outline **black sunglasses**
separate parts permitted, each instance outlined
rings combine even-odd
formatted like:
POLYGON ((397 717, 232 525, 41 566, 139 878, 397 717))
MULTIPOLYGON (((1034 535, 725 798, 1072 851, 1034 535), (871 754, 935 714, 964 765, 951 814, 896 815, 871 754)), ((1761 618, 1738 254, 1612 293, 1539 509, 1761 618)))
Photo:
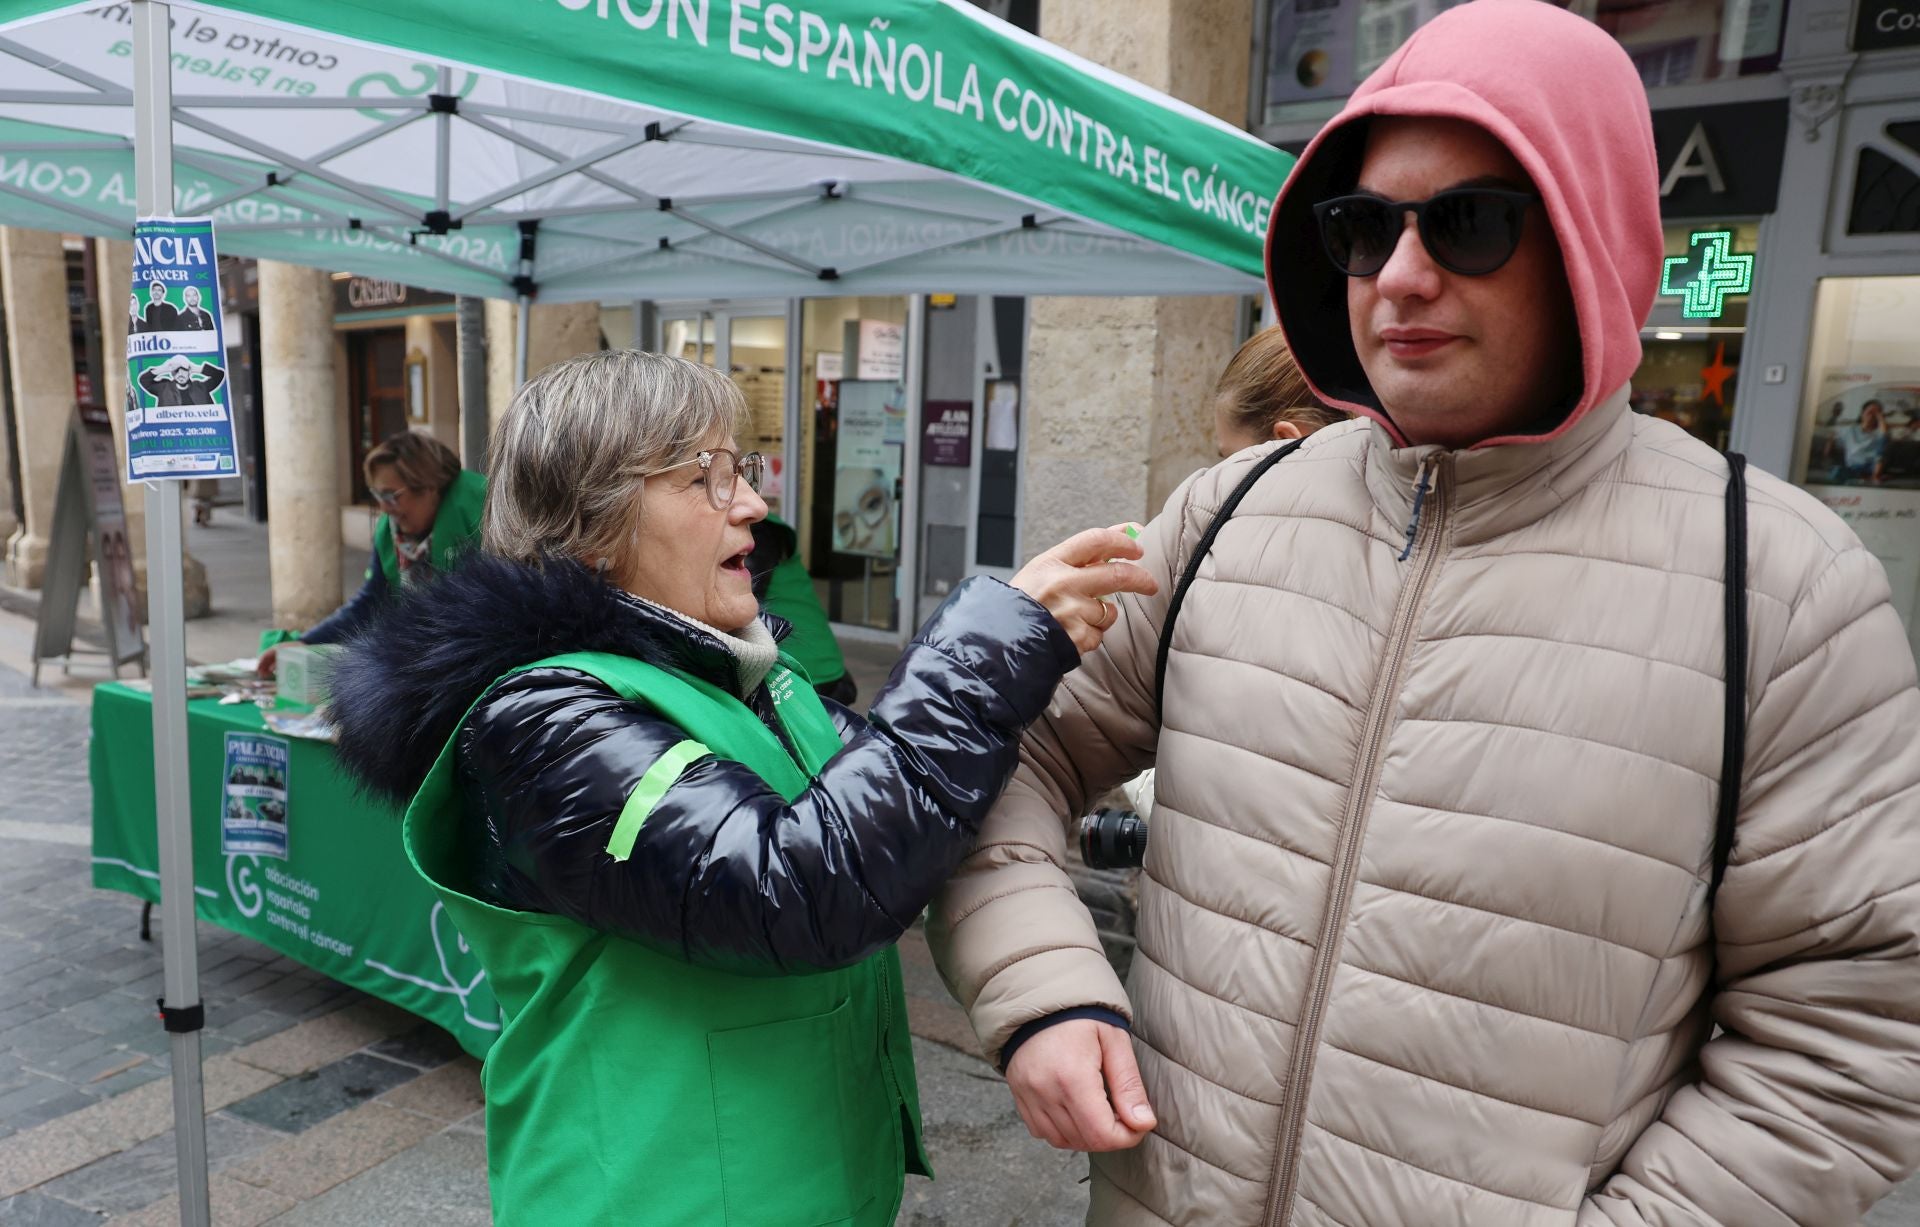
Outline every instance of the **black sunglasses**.
POLYGON ((1442 191, 1422 201, 1391 202, 1374 195, 1344 195, 1313 205, 1324 247, 1336 268, 1351 278, 1376 275, 1390 259, 1402 234, 1404 214, 1412 211, 1423 244, 1436 263, 1454 273, 1471 276, 1488 275, 1503 266, 1517 250, 1527 207, 1541 198, 1534 192, 1470 186, 1442 191))

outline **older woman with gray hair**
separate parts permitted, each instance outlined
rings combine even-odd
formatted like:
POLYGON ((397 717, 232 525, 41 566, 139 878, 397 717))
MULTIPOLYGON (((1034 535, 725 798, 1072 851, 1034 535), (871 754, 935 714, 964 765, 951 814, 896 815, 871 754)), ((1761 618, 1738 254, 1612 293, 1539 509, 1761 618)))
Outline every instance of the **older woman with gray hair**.
POLYGON ((960 586, 913 641, 865 719, 819 696, 779 647, 785 625, 760 613, 748 571, 762 462, 734 442, 746 406, 726 375, 677 358, 618 350, 565 360, 521 388, 495 436, 482 553, 402 602, 350 648, 333 679, 342 760, 369 785, 408 802, 403 841, 487 970, 503 1019, 484 1072, 493 1213, 500 1224, 892 1224, 908 1170, 928 1174, 896 942, 961 858, 1017 762, 1019 737, 1113 617, 1104 594, 1152 591, 1130 536, 1111 528, 1083 533, 1026 566, 1010 584, 979 577, 960 586))

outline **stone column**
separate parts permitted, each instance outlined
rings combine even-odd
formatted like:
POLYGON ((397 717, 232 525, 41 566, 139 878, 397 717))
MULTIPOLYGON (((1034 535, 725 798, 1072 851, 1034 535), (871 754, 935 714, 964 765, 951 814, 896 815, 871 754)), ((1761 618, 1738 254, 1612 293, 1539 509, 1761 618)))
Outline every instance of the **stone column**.
MULTIPOLYGON (((1036 298, 1031 301, 1024 416, 1022 555, 1026 560, 1086 526, 1150 518, 1184 477, 1215 460, 1209 399, 1212 385, 1234 351, 1238 298, 1229 296, 1162 298, 1036 298)), ((1041 36, 1242 127, 1246 122, 1253 0, 1132 0, 1125 21, 1115 21, 1110 0, 1048 0, 1041 8, 1041 36)))
MULTIPOLYGON (((124 476, 127 451, 127 427, 124 409, 127 390, 126 349, 128 322, 123 301, 131 281, 132 247, 128 241, 96 239, 95 244, 102 336, 103 400, 113 423, 117 453, 124 476)), ((144 603, 146 575, 145 485, 139 482, 122 484, 122 496, 139 598, 144 603)))
POLYGON ((44 571, 60 465, 75 403, 74 363, 70 329, 65 255, 60 233, 8 227, 0 230, 0 280, 4 280, 7 343, 10 351, 12 427, 19 455, 21 492, 26 517, 8 540, 6 555, 7 582, 20 587, 39 588, 44 571))
MULTIPOLYGON (((559 360, 582 353, 598 351, 601 347, 599 303, 534 304, 529 323, 529 360, 526 368, 529 380, 559 360)), ((487 386, 490 424, 497 425, 516 389, 518 304, 507 300, 488 300, 485 309, 487 386)))
POLYGON ((516 387, 517 305, 509 300, 487 299, 483 311, 486 342, 485 358, 489 436, 495 431, 511 400, 516 387))
POLYGON ((533 377, 549 366, 573 355, 597 351, 601 348, 600 309, 598 302, 534 305, 530 322, 528 377, 533 377))
POLYGON ((304 630, 330 613, 341 604, 341 523, 337 483, 339 436, 336 418, 332 280, 329 272, 263 260, 259 262, 263 400, 268 488, 270 574, 274 625, 304 630))

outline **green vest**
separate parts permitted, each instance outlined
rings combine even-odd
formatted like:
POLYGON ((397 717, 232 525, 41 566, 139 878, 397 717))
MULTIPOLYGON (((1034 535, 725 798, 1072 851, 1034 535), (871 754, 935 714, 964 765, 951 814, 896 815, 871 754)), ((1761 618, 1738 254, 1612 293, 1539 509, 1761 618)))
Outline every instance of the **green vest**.
MULTIPOLYGON (((907 1170, 931 1174, 920 1140, 916 1083, 898 954, 891 948, 853 967, 814 975, 746 976, 703 969, 560 916, 506 909, 467 895, 472 833, 455 786, 452 737, 406 811, 403 840, 415 869, 431 884, 484 967, 502 1011, 502 1031, 483 1065, 490 1186, 495 1221, 505 1227, 552 1224, 669 1227, 888 1227, 895 1221, 907 1170)), ((684 767, 709 753, 747 765, 790 802, 843 743, 818 697, 783 662, 768 679, 780 719, 799 761, 742 701, 698 679, 619 656, 578 652, 522 666, 575 668, 660 712, 688 736, 636 785, 608 847, 623 859, 647 814, 684 767)))
MULTIPOLYGON (((428 556, 434 573, 444 573, 456 558, 475 544, 480 534, 487 479, 480 473, 462 470, 442 494, 432 528, 428 556)), ((389 587, 397 594, 401 581, 390 515, 382 514, 376 523, 373 540, 375 559, 383 571, 389 587)))
MULTIPOLYGON (((847 673, 845 661, 813 582, 796 550, 770 573, 763 603, 765 608, 790 624, 793 632, 782 644, 783 651, 789 653, 815 685, 836 681, 847 673)), ((770 514, 767 520, 792 532, 791 527, 770 514)))

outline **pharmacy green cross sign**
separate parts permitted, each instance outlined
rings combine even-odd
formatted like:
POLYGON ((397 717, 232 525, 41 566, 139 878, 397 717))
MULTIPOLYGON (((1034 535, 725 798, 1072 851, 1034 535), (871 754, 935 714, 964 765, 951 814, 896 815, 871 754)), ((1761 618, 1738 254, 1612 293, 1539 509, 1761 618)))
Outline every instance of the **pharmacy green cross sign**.
POLYGON ((1748 294, 1751 289, 1755 257, 1752 253, 1736 253, 1731 250, 1734 236, 1731 230, 1694 231, 1690 236, 1688 254, 1664 259, 1660 294, 1683 297, 1682 315, 1687 318, 1713 319, 1722 316, 1727 296, 1748 294))

